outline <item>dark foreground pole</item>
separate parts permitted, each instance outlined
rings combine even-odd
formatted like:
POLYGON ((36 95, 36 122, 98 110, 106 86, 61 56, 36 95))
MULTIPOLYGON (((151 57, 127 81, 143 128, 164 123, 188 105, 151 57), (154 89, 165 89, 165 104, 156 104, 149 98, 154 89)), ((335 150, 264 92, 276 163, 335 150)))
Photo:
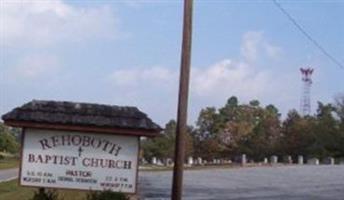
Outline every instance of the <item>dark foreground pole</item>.
POLYGON ((193 0, 184 0, 184 8, 183 33, 182 46, 181 61, 180 78, 179 87, 178 108, 177 119, 176 136, 175 153, 174 158, 175 162, 173 176, 172 196, 171 200, 182 200, 183 171, 184 159, 185 137, 187 129, 187 115, 188 97, 189 83, 190 69, 191 51, 192 29, 192 14, 193 0))

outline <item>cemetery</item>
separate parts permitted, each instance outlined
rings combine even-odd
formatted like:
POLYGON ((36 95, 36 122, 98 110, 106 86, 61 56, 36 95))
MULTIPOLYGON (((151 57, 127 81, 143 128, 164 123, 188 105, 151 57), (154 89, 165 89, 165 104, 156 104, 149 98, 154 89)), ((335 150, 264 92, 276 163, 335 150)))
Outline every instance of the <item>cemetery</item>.
POLYGON ((343 17, 343 2, 291 2, 277 0, 241 2, 223 1, 216 2, 187 0, 177 1, 108 1, 28 0, 22 1, 0 0, 0 86, 2 90, 0 101, 0 200, 241 200, 245 199, 264 200, 344 200, 344 100, 342 70, 344 70, 343 57, 337 52, 344 52, 340 26, 331 22, 343 17), (325 29, 327 38, 321 36, 325 29))
MULTIPOLYGON (((152 157, 148 160, 138 154, 139 150, 140 136, 144 136, 150 138, 161 134, 162 129, 144 114, 135 108, 102 105, 82 103, 50 101, 38 101, 34 100, 14 109, 3 116, 5 123, 12 126, 21 127, 23 131, 23 141, 22 158, 20 166, 19 181, 20 185, 41 188, 58 188, 62 194, 65 189, 85 189, 91 186, 95 190, 109 189, 123 192, 131 196, 131 200, 150 195, 154 195, 154 190, 144 187, 145 180, 139 181, 140 177, 145 177, 151 173, 163 173, 163 171, 170 171, 174 166, 174 160, 170 157, 152 157)), ((183 164, 187 174, 196 170, 200 173, 210 173, 214 170, 235 170, 239 168, 250 169, 258 169, 262 167, 286 169, 293 167, 297 170, 302 170, 306 167, 317 166, 320 170, 324 166, 341 166, 341 160, 333 157, 318 158, 313 156, 301 155, 294 156, 288 155, 267 155, 260 160, 255 159, 245 153, 235 156, 207 158, 199 156, 187 156, 183 164)), ((220 173, 233 173, 223 171, 220 173)), ((153 177, 148 176, 149 180, 153 177)))
MULTIPOLYGON (((291 156, 282 156, 286 159, 281 160, 276 156, 271 156, 270 161, 265 157, 261 162, 247 161, 247 157, 244 153, 241 156, 240 162, 236 162, 229 159, 214 159, 210 161, 204 160, 200 157, 196 158, 190 157, 185 161, 184 165, 186 168, 202 166, 219 166, 236 167, 240 166, 245 167, 264 166, 273 166, 280 165, 278 166, 289 165, 302 165, 306 164, 311 165, 329 165, 342 164, 339 159, 336 162, 336 159, 332 157, 328 157, 320 161, 318 158, 310 158, 304 163, 304 156, 299 155, 294 161, 291 156)), ((153 166, 168 167, 166 168, 173 167, 174 163, 173 163, 172 159, 168 158, 159 160, 155 157, 153 157, 150 163, 142 159, 140 163, 142 168, 142 169, 149 170, 149 167, 146 166, 153 166)), ((155 167, 151 169, 156 169, 155 167)))

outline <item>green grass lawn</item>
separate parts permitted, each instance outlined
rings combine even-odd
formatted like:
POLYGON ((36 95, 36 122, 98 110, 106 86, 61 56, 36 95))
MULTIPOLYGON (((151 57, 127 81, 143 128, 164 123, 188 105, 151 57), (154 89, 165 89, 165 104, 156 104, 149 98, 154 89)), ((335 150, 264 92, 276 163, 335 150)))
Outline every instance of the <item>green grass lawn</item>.
MULTIPOLYGON (((29 200, 33 195, 36 190, 36 189, 24 187, 21 187, 17 185, 17 180, 13 180, 15 181, 12 181, 0 183, 0 200, 29 200)), ((76 191, 68 190, 58 190, 59 197, 64 200, 85 200, 87 192, 76 191)))
POLYGON ((15 158, 11 158, 10 157, 2 159, 0 161, 0 170, 3 169, 7 169, 19 167, 19 159, 15 158))
POLYGON ((33 191, 32 189, 24 188, 19 188, 17 185, 17 181, 9 181, 11 182, 6 182, 0 183, 0 200, 26 200, 30 197, 32 197, 33 191))

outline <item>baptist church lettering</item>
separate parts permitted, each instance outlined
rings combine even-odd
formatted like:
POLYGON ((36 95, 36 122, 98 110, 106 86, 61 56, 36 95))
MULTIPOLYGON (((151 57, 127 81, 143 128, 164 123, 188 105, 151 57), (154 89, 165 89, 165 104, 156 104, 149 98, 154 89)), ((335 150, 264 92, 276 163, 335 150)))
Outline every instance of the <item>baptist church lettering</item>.
POLYGON ((115 156, 117 156, 122 148, 121 146, 117 144, 107 140, 89 136, 87 135, 72 135, 66 134, 68 135, 57 135, 39 140, 40 145, 43 151, 44 150, 45 150, 61 146, 71 146, 90 147, 96 149, 100 149, 105 152, 106 152, 115 156))
MULTIPOLYGON (((100 168, 119 169, 125 169, 129 170, 132 169, 132 161, 126 160, 100 159, 102 158, 91 158, 87 157, 82 159, 80 164, 84 167, 89 168, 100 168)), ((28 154, 28 163, 50 164, 59 165, 70 166, 74 166, 78 163, 79 159, 78 157, 71 156, 53 155, 31 154, 32 153, 28 154)))

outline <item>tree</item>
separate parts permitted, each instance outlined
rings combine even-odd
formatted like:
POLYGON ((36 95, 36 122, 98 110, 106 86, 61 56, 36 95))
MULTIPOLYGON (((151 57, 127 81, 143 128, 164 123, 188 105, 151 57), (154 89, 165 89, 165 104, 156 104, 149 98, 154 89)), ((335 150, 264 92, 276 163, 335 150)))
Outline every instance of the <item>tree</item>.
MULTIPOLYGON (((166 159, 167 158, 173 158, 174 156, 175 139, 176 125, 176 121, 174 120, 170 120, 165 126, 165 128, 163 132, 162 131, 162 135, 152 139, 147 139, 143 142, 142 146, 144 159, 151 160, 152 157, 156 157, 162 160, 166 159)), ((192 155, 193 151, 193 143, 191 135, 192 130, 194 129, 190 126, 188 126, 188 129, 186 137, 185 146, 185 151, 186 151, 185 155, 188 156, 192 155)))
POLYGON ((288 113, 287 117, 283 123, 282 131, 282 135, 279 143, 281 147, 281 154, 287 155, 291 155, 295 157, 299 155, 308 155, 310 147, 315 143, 316 137, 314 131, 315 119, 309 116, 305 117, 300 116, 296 110, 292 110, 288 113))
POLYGON ((342 141, 342 135, 339 130, 339 122, 335 119, 334 115, 335 111, 335 107, 331 104, 324 104, 318 101, 318 106, 316 118, 318 122, 315 124, 314 131, 316 135, 316 139, 312 149, 311 150, 311 154, 315 154, 319 157, 334 156, 336 157, 341 155, 342 141))
POLYGON ((2 123, 0 123, 0 151, 4 151, 12 153, 14 153, 18 152, 19 148, 19 145, 17 141, 16 142, 16 138, 13 134, 13 133, 10 128, 6 126, 2 123))
POLYGON ((335 117, 335 107, 331 104, 324 104, 319 101, 316 116, 308 116, 302 117, 295 111, 289 112, 287 118, 283 124, 283 136, 281 139, 281 144, 283 147, 283 153, 287 154, 298 155, 304 155, 312 157, 324 158, 330 156, 339 157, 343 156, 343 149, 344 139, 343 134, 340 130, 339 126, 339 122, 335 117))
POLYGON ((338 116, 340 121, 338 122, 339 124, 339 126, 338 140, 337 140, 339 148, 339 153, 338 157, 344 157, 344 94, 340 95, 338 95, 335 99, 335 112, 337 116, 338 116))
POLYGON ((256 120, 255 125, 253 130, 248 141, 248 145, 250 150, 249 155, 254 159, 258 161, 262 160, 264 157, 272 155, 277 154, 278 150, 278 142, 281 135, 281 123, 279 117, 280 115, 276 107, 272 105, 268 105, 265 109, 257 107, 256 112, 256 120))
MULTIPOLYGON (((196 123, 196 130, 192 133, 194 144, 195 156, 204 158, 205 159, 210 160, 221 155, 222 149, 220 145, 220 141, 219 134, 223 127, 223 122, 224 120, 221 115, 217 111, 215 107, 208 107, 201 110, 198 119, 196 123)), ((235 106, 237 101, 234 97, 228 100, 228 106, 235 106)))
POLYGON ((213 107, 208 107, 201 110, 197 123, 196 138, 195 150, 198 154, 210 159, 216 157, 226 157, 230 156, 234 157, 240 154, 244 153, 253 158, 258 160, 274 152, 276 148, 281 129, 278 109, 274 106, 269 104, 266 108, 262 108, 258 100, 253 100, 248 104, 238 104, 238 100, 234 95, 227 100, 225 105, 217 110, 213 107))
POLYGON ((234 119, 237 114, 238 106, 239 106, 237 97, 233 96, 227 100, 227 102, 224 107, 220 108, 219 111, 219 119, 220 123, 224 124, 225 122, 230 120, 234 120, 234 119))
MULTIPOLYGON (((270 104, 264 107, 260 105, 259 100, 252 100, 247 104, 239 104, 238 98, 233 96, 228 99, 224 106, 218 109, 214 107, 207 107, 202 109, 199 114, 196 124, 196 128, 189 127, 186 143, 187 149, 187 155, 191 155, 205 159, 210 160, 221 157, 235 157, 244 153, 251 159, 259 161, 268 156, 273 155, 291 155, 295 158, 299 155, 322 158, 329 156, 340 157, 344 157, 344 95, 336 97, 335 104, 326 104, 319 102, 316 115, 310 116, 302 116, 295 110, 291 110, 282 124, 280 117, 281 116, 276 106, 270 104)), ((173 156, 174 149, 175 127, 175 121, 171 120, 166 126, 162 137, 147 141, 147 148, 146 155, 164 158, 173 156)))
POLYGON ((270 104, 265 107, 265 108, 267 112, 271 115, 278 117, 280 117, 279 111, 278 110, 274 105, 270 104))
POLYGON ((340 118, 342 125, 344 122, 344 94, 340 95, 335 98, 335 111, 339 118, 340 118))
POLYGON ((197 129, 196 136, 197 136, 199 140, 207 139, 208 138, 214 138, 219 131, 220 130, 219 121, 219 116, 216 110, 216 108, 212 107, 208 107, 206 108, 201 110, 196 124, 197 125, 197 129))
POLYGON ((255 107, 259 107, 260 103, 258 100, 251 100, 249 103, 249 105, 255 107))

